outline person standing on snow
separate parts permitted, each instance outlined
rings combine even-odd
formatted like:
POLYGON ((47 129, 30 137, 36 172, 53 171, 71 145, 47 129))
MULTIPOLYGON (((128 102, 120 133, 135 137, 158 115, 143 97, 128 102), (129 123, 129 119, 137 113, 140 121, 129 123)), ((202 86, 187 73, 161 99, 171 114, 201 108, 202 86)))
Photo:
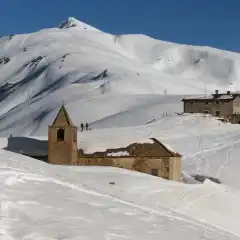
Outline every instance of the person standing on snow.
POLYGON ((83 132, 84 128, 84 124, 82 122, 81 124, 81 132, 83 132))

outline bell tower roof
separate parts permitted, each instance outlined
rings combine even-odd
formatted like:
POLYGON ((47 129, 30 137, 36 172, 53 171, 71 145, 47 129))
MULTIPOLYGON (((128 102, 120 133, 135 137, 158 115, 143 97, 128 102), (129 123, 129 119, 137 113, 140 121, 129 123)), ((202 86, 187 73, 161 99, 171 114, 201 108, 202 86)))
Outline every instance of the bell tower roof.
POLYGON ((69 116, 65 107, 64 104, 63 104, 60 109, 54 121, 53 122, 52 126, 74 126, 70 117, 69 116))

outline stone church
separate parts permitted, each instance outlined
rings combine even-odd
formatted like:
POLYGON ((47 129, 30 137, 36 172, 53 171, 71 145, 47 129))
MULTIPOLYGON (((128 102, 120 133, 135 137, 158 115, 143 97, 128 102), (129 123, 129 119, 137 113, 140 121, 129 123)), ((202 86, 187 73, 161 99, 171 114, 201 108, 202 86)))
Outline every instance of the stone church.
POLYGON ((73 123, 64 105, 63 104, 51 126, 48 127, 48 162, 52 164, 65 165, 100 166, 109 166, 118 167, 141 172, 164 178, 170 180, 181 181, 181 168, 182 156, 171 148, 155 138, 146 139, 146 142, 134 142, 125 147, 110 149, 100 152, 95 152, 90 154, 85 153, 83 149, 78 149, 77 138, 77 128, 73 123))

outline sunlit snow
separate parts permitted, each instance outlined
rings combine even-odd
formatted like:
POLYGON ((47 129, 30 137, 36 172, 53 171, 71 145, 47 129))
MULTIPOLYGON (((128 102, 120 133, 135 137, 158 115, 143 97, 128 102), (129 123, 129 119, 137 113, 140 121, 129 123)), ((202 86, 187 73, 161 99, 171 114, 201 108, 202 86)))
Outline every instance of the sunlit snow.
MULTIPOLYGON (((143 240, 168 239, 172 240, 201 239, 239 239, 240 235, 239 225, 240 179, 239 173, 240 137, 240 126, 223 123, 212 117, 199 114, 182 114, 183 109, 181 99, 188 95, 210 93, 217 89, 221 92, 229 90, 234 91, 239 90, 240 68, 240 54, 206 47, 183 45, 156 40, 144 35, 110 35, 73 18, 69 18, 57 27, 30 34, 8 36, 0 38, 0 94, 1 98, 0 117, 0 215, 0 239, 47 240, 54 239, 85 240, 90 239, 109 240, 136 239, 143 240), (109 167, 52 166, 40 161, 18 154, 45 155, 47 151, 47 128, 53 120, 63 102, 74 124, 78 127, 78 147, 89 153, 110 148, 125 147, 134 142, 151 142, 150 138, 156 138, 171 148, 183 155, 183 173, 185 184, 168 181, 145 174, 109 167), (193 173, 220 179, 221 185, 207 179, 203 184, 192 179, 193 173), (89 122, 89 131, 80 131, 80 124, 89 122)), ((118 152, 113 155, 123 156, 126 152, 118 152)))

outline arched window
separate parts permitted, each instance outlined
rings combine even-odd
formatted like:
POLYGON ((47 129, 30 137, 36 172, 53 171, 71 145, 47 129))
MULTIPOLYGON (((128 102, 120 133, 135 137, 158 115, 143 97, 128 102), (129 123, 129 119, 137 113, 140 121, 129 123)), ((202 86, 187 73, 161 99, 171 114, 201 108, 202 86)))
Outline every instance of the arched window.
POLYGON ((64 129, 59 129, 57 132, 57 141, 64 141, 64 129))

